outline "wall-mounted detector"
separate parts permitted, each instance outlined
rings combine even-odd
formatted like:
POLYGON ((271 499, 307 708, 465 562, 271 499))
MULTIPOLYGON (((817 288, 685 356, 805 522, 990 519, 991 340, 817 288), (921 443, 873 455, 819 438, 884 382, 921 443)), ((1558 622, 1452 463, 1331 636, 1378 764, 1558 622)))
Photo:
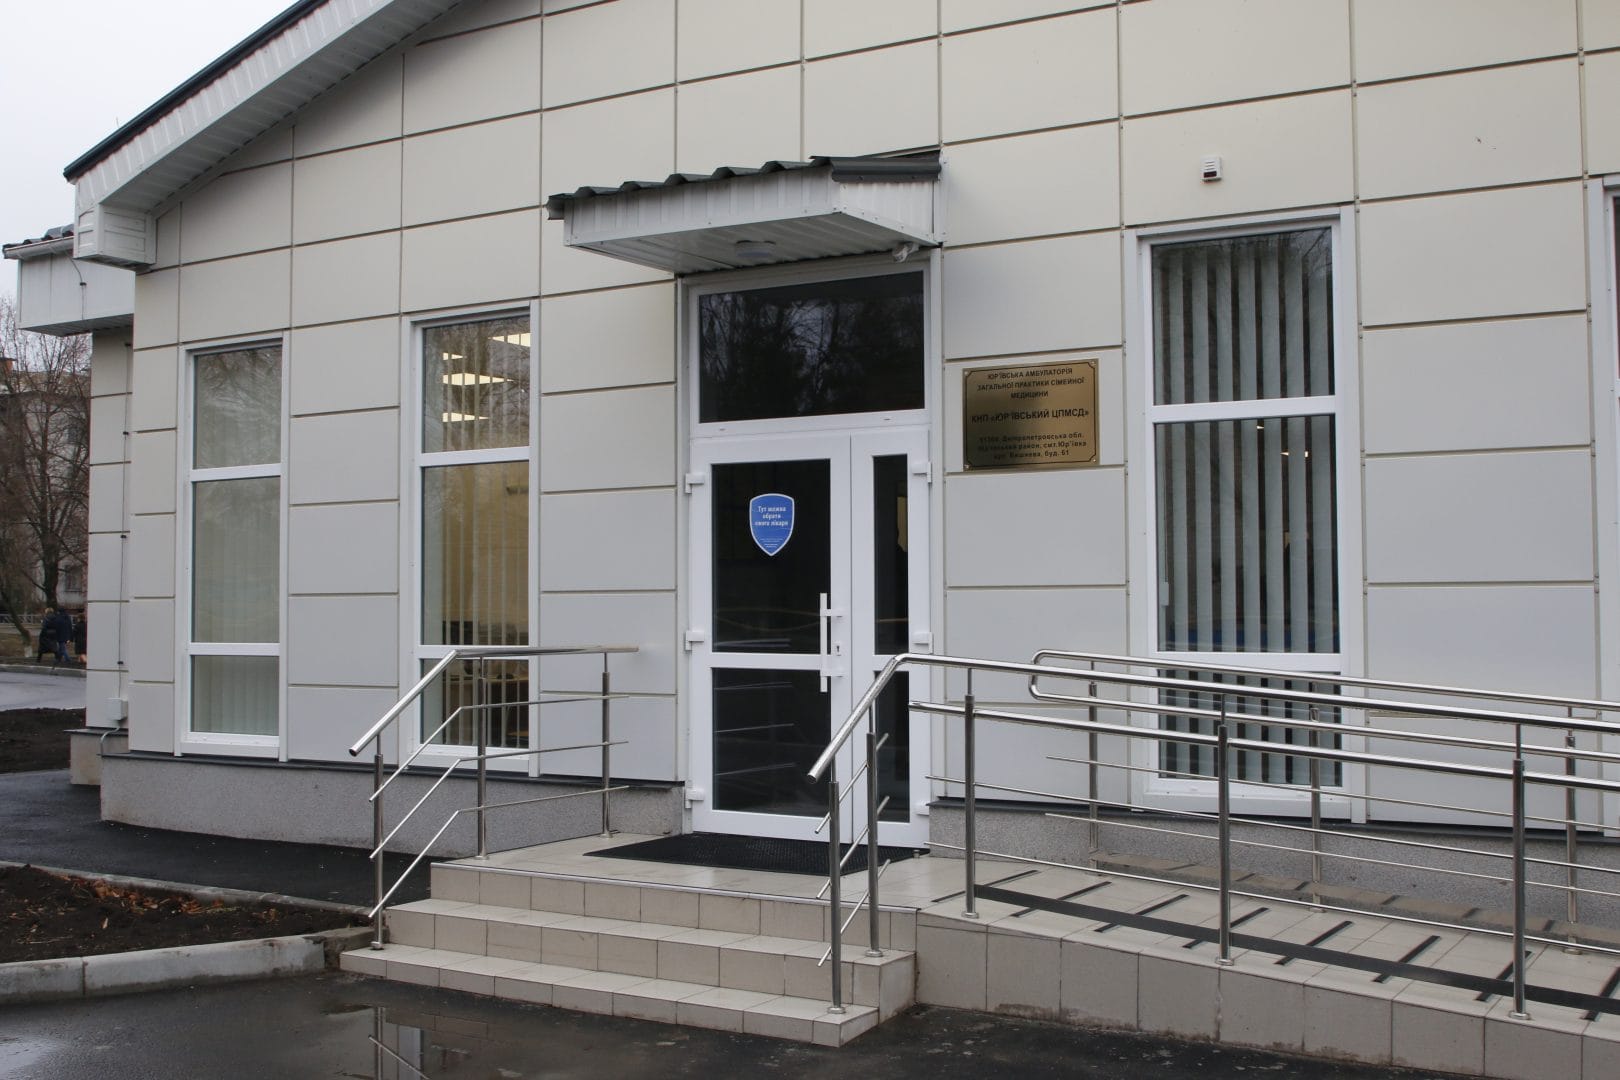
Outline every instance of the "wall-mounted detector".
POLYGON ((1201 177, 1204 182, 1212 182, 1222 180, 1223 172, 1223 165, 1222 158, 1217 155, 1203 157, 1201 164, 1201 177))

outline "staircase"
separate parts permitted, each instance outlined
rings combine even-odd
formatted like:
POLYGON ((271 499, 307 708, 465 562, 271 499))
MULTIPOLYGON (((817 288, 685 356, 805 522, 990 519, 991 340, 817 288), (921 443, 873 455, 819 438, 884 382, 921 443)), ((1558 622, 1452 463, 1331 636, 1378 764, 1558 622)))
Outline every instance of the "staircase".
POLYGON ((881 911, 881 956, 866 955, 866 918, 856 919, 845 934, 841 973, 845 1012, 829 1011, 831 972, 826 964, 828 905, 809 898, 733 891, 701 885, 702 868, 671 867, 690 883, 600 878, 514 865, 499 857, 435 865, 432 870, 432 898, 387 909, 388 945, 349 952, 341 960, 344 971, 579 1011, 775 1037, 839 1047, 912 1005, 916 988, 914 911, 881 911))

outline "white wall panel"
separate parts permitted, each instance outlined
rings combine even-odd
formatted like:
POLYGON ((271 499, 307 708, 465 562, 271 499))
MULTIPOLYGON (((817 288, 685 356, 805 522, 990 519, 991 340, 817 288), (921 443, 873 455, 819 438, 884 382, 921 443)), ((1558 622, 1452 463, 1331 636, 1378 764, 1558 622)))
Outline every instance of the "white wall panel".
MULTIPOLYGON (((137 599, 175 597, 176 533, 176 516, 172 514, 137 515, 130 520, 128 543, 128 595, 137 599)), ((120 599, 115 596, 97 599, 120 599)))
POLYGON ((1121 137, 1125 222, 1129 224, 1188 219, 1334 203, 1352 198, 1353 148, 1350 93, 1336 91, 1126 120, 1121 137), (1222 157, 1224 178, 1217 182, 1202 181, 1202 160, 1211 153, 1222 157))
POLYGON ((128 466, 121 464, 107 464, 89 466, 89 507, 87 524, 90 532, 121 532, 125 529, 123 500, 125 476, 128 466))
POLYGON ((399 198, 389 197, 401 188, 401 145, 394 141, 297 160, 294 164, 294 203, 293 240, 299 244, 400 227, 399 198))
POLYGON ((325 686, 315 687, 293 685, 287 689, 287 750, 289 759, 350 762, 355 761, 347 753, 348 747, 394 704, 400 692, 395 688, 381 689, 325 686))
POLYGON ((865 0, 812 0, 804 5, 805 55, 816 56, 865 48, 934 35, 937 29, 936 0, 886 0, 878 5, 865 0))
POLYGON ((462 4, 431 24, 424 33, 427 38, 437 38, 483 28, 504 22, 515 21, 540 15, 542 7, 541 0, 482 0, 476 3, 462 4))
POLYGON ((1048 20, 1009 26, 945 38, 942 55, 943 115, 944 139, 951 141, 1097 120, 1118 115, 1114 13, 1101 10, 1048 20))
POLYGON ((287 480, 290 503, 317 503, 396 499, 398 495, 400 450, 397 409, 369 412, 292 418, 291 427, 287 480))
POLYGON ((129 422, 131 431, 164 429, 176 427, 179 374, 179 351, 172 347, 138 350, 134 355, 132 370, 132 392, 129 399, 129 422))
POLYGON ((401 306, 410 311, 527 298, 538 294, 540 211, 534 210, 410 229, 403 234, 401 306))
POLYGON ((1578 176, 1581 169, 1580 93, 1577 66, 1572 59, 1361 88, 1358 94, 1357 139, 1361 196, 1372 198, 1578 176))
POLYGON ((1365 461, 1366 574, 1371 582, 1426 582, 1565 581, 1591 579, 1593 570, 1590 454, 1583 450, 1565 451, 1421 456, 1413 458, 1375 458, 1365 461))
POLYGON ((179 261, 182 206, 176 206, 156 217, 155 226, 157 237, 156 259, 152 268, 162 268, 176 265, 179 261))
MULTIPOLYGON (((86 591, 86 602, 99 602, 118 603, 124 599, 124 582, 121 575, 124 559, 124 547, 129 541, 122 535, 110 533, 92 533, 87 538, 88 561, 86 591)), ((169 562, 172 568, 172 538, 169 562)))
MULTIPOLYGON (((947 593, 945 627, 942 650, 952 655, 1029 662, 1039 649, 1062 649, 1119 654, 1128 652, 1127 629, 1127 596, 1124 588, 1053 589, 953 589, 947 593)), ((975 691, 982 700, 1029 702, 1026 678, 980 674, 975 675, 975 691)), ((965 678, 955 672, 948 678, 948 695, 959 698, 965 689, 965 678)))
POLYGON ((124 436, 129 397, 123 394, 90 398, 90 444, 87 462, 92 465, 115 463, 125 460, 124 436))
POLYGON ((582 186, 615 186, 627 179, 662 180, 673 171, 675 92, 664 90, 547 112, 542 130, 542 194, 570 193, 582 186))
MULTIPOLYGON (((131 438, 131 463, 128 467, 128 514, 174 513, 177 486, 176 433, 172 430, 134 433, 131 438)), ((105 523, 97 521, 91 527, 98 530, 105 527, 105 523)))
POLYGON ((992 5, 980 0, 941 0, 942 29, 946 34, 980 26, 1069 12, 1087 8, 1113 8, 1116 4, 1099 0, 997 0, 992 5))
POLYGON ((1124 474, 1122 469, 1105 468, 1017 472, 992 471, 948 477, 945 484, 945 534, 946 586, 991 586, 1122 585, 1126 584, 1124 474))
POLYGON ((398 569, 399 505, 392 502, 291 506, 288 527, 288 592, 294 594, 369 593, 392 593, 400 589, 398 569))
POLYGON ((178 340, 179 318, 180 270, 174 269, 141 274, 136 277, 133 341, 134 347, 139 348, 171 343, 178 340))
POLYGON ((181 257, 186 262, 223 257, 288 245, 291 241, 292 173, 288 163, 221 175, 184 199, 184 226, 181 236, 181 257))
POLYGON ((1589 50, 1620 46, 1620 6, 1616 6, 1611 0, 1579 0, 1581 12, 1581 28, 1584 47, 1589 50))
POLYGON ((949 148, 941 181, 946 199, 945 223, 948 241, 956 245, 1113 227, 1119 225, 1118 130, 1114 124, 1099 125, 968 143, 949 148))
POLYGON ((127 605, 128 631, 125 649, 131 678, 154 681, 171 681, 175 674, 175 602, 170 599, 135 599, 127 605))
POLYGON ((407 138, 404 143, 403 220, 408 225, 535 206, 540 202, 539 178, 540 120, 538 113, 407 138))
POLYGON ((1579 309, 1585 306, 1585 244, 1581 186, 1562 184, 1365 205, 1360 216, 1362 314, 1368 325, 1579 309))
POLYGON ((399 400, 399 370, 402 363, 399 324, 395 318, 350 322, 293 330, 286 358, 290 381, 290 411, 294 415, 398 406, 399 400))
POLYGON ((584 294, 543 300, 541 310, 541 388, 547 393, 605 387, 669 382, 674 379, 674 327, 675 299, 673 286, 658 285, 593 294, 584 294))
POLYGON ((684 0, 678 7, 676 72, 679 79, 686 80, 798 61, 800 54, 801 0, 684 0))
POLYGON ((801 74, 797 66, 705 81, 681 87, 676 98, 678 111, 676 157, 676 171, 706 174, 723 165, 755 166, 769 160, 797 160, 800 155, 801 74))
MULTIPOLYGON (((539 644, 558 646, 583 645, 634 645, 640 650, 636 653, 610 656, 609 667, 614 692, 675 693, 678 666, 685 659, 677 640, 676 598, 674 592, 592 594, 579 593, 541 594, 539 644)), ((549 659, 541 662, 541 682, 544 687, 571 689, 599 686, 601 659, 598 655, 549 659)))
MULTIPOLYGON (((675 700, 668 698, 637 698, 613 703, 611 714, 613 739, 627 744, 612 747, 611 771, 614 778, 673 780, 677 774, 676 745, 677 726, 675 700)), ((594 703, 580 702, 553 706, 543 711, 540 745, 573 746, 600 740, 600 714, 594 703)), ((543 755, 541 769, 548 774, 597 777, 601 766, 600 750, 590 749, 543 755)))
POLYGON ((1408 588, 1369 588, 1367 599, 1368 676, 1379 678, 1584 697, 1597 693, 1595 666, 1595 599, 1591 585, 1562 586, 1503 586, 1408 588))
POLYGON ((947 358, 1034 352, 1119 343, 1120 339, 1120 240, 1116 232, 1018 243, 948 252, 944 260, 944 348, 947 358))
POLYGON ((1585 81, 1585 144, 1588 170, 1593 173, 1607 173, 1620 172, 1620 51, 1587 57, 1583 68, 1585 81))
POLYGON ((403 104, 404 130, 406 134, 536 110, 540 105, 540 23, 536 21, 498 27, 419 45, 405 53, 403 104))
POLYGON ((288 599, 287 656, 285 676, 288 683, 323 685, 393 687, 398 683, 398 601, 392 596, 293 597, 288 599))
POLYGON ((581 494, 547 495, 541 498, 541 558, 540 585, 543 590, 641 590, 674 588, 675 582, 675 496, 666 490, 581 494))
POLYGON ((1363 404, 1363 446, 1371 453, 1548 446, 1584 443, 1589 439, 1589 363, 1586 319, 1580 316, 1367 331, 1362 340, 1363 404))
POLYGON ((91 369, 91 392, 93 396, 113 395, 127 393, 129 386, 129 367, 131 351, 131 332, 128 326, 95 332, 92 338, 91 369))
POLYGON ((546 21, 543 48, 543 98, 546 108, 664 85, 673 82, 675 57, 674 40, 675 6, 662 0, 619 0, 564 14, 546 21))
POLYGON ((295 150, 299 155, 314 154, 399 137, 402 132, 402 53, 386 54, 371 62, 299 113, 296 118, 294 133, 295 150))
POLYGON ((931 41, 816 61, 805 67, 804 142, 806 155, 857 155, 929 146, 939 141, 938 46, 931 41))
POLYGON ((298 247, 293 252, 292 322, 301 325, 365 318, 399 311, 401 242, 399 233, 389 232, 298 247))
POLYGON ((268 131, 254 138, 241 149, 226 158, 221 167, 225 171, 242 170, 289 160, 293 155, 293 129, 291 124, 283 121, 268 131))
POLYGON ((180 268, 180 336, 185 342, 283 329, 289 322, 289 250, 282 250, 222 260, 198 266, 187 266, 180 268))
POLYGON ((1458 69, 1573 52, 1576 44, 1576 0, 1423 0, 1354 0, 1355 63, 1357 79, 1366 81, 1458 69))
POLYGON ((676 480, 675 396, 673 387, 666 385, 623 390, 543 396, 541 403, 540 454, 542 490, 548 491, 668 485, 676 480))
POLYGON ((175 719, 175 695, 172 683, 132 682, 129 688, 130 708, 129 749, 157 753, 172 753, 174 749, 175 719))
POLYGON ((1156 0, 1152 3, 1124 5, 1120 13, 1120 44, 1123 111, 1133 114, 1341 85, 1349 82, 1350 64, 1348 0, 1156 0))

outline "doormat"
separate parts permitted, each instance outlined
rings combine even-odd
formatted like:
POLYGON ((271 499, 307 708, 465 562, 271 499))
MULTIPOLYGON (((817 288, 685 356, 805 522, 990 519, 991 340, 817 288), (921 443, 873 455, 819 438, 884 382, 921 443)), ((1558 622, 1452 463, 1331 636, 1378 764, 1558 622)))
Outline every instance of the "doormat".
MULTIPOLYGON (((692 833, 663 837, 634 844, 612 847, 590 852, 591 856, 631 859, 653 862, 808 875, 826 878, 828 870, 828 848, 826 842, 701 833, 692 833)), ((880 848, 880 859, 886 862, 899 861, 926 853, 926 849, 885 846, 880 848)), ((867 849, 863 844, 845 863, 845 874, 865 870, 867 849)))

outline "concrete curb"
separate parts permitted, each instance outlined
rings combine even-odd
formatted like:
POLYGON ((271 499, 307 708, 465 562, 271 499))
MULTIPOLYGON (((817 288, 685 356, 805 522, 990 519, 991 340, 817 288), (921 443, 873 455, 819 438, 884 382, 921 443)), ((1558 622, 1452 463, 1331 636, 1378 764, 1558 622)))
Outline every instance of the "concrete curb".
POLYGON ((86 678, 86 669, 72 666, 65 667, 50 665, 41 665, 21 663, 0 663, 0 672, 23 673, 82 679, 86 678))
MULTIPOLYGON (((372 931, 368 925, 309 934, 0 964, 0 1005, 104 996, 201 984, 289 976, 337 969, 342 952, 369 943, 372 931)), ((363 915, 363 909, 354 906, 237 890, 221 889, 37 866, 36 869, 153 890, 180 892, 202 899, 287 904, 363 915)), ((0 862, 8 867, 26 864, 0 862)))

